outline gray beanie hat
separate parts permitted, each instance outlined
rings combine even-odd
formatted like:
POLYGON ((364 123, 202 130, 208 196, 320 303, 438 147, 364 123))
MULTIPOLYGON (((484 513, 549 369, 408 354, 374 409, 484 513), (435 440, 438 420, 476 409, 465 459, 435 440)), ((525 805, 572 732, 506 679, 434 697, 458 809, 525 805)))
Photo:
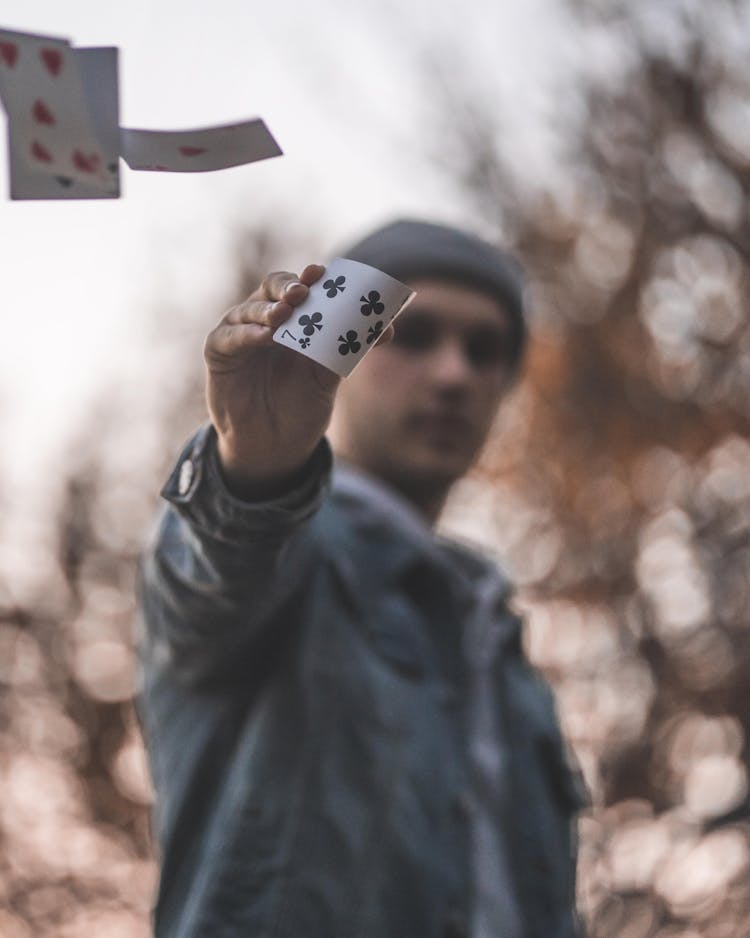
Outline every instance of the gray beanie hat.
POLYGON ((520 357, 526 338, 523 297, 523 282, 521 268, 512 256, 493 245, 473 235, 455 228, 417 220, 405 219, 393 222, 377 230, 340 252, 342 256, 371 265, 401 280, 407 280, 425 277, 458 281, 485 291, 497 298, 508 311, 514 328, 515 356, 520 357))

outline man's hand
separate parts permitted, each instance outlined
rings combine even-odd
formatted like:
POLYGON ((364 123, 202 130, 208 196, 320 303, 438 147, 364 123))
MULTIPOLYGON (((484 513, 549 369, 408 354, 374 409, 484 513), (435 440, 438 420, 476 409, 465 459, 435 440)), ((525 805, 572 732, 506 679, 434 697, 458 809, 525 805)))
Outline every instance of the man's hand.
POLYGON ((252 499, 270 497, 283 491, 313 452, 329 422, 339 378, 323 366, 271 341, 274 331, 308 295, 309 287, 322 276, 324 269, 321 265, 308 265, 298 277, 285 271, 269 274, 245 302, 230 309, 206 338, 204 353, 207 370, 207 400, 210 417, 218 433, 218 450, 224 476, 231 490, 241 497, 252 499))

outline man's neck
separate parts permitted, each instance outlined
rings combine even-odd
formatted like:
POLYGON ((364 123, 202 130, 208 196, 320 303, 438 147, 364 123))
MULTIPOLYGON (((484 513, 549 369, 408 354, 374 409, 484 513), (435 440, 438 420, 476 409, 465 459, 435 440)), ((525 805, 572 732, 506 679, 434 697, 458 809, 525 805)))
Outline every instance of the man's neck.
POLYGON ((421 514, 431 527, 435 527, 440 516, 448 494, 442 486, 439 492, 431 492, 427 486, 406 480, 399 481, 384 479, 385 484, 389 485, 411 504, 419 514, 421 514))
POLYGON ((430 484, 412 477, 406 477, 393 473, 376 471, 371 467, 363 465, 343 452, 335 451, 338 458, 353 469, 371 478, 390 489, 408 502, 430 527, 434 528, 439 518, 448 495, 449 488, 444 485, 430 484))

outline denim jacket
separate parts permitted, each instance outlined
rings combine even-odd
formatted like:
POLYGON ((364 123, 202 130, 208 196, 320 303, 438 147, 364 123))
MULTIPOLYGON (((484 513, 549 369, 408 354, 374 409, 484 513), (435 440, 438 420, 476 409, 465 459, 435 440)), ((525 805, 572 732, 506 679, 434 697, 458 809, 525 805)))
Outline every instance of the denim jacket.
MULTIPOLYGON (((472 818, 477 786, 470 755, 473 690, 464 635, 478 584, 492 575, 489 563, 458 547, 431 548, 403 534, 344 487, 328 487, 332 456, 325 440, 317 449, 304 482, 283 497, 262 503, 241 502, 226 489, 219 471, 213 429, 205 426, 187 445, 162 493, 168 502, 153 547, 144 556, 140 575, 141 685, 138 702, 157 796, 154 821, 161 857, 161 876, 154 917, 157 938, 470 938, 476 876, 472 861, 472 818)), ((507 764, 505 791, 490 803, 493 826, 509 861, 510 884, 525 938, 568 938, 576 933, 573 905, 575 858, 573 819, 580 800, 562 746, 550 692, 522 655, 519 620, 507 609, 507 587, 498 578, 491 611, 496 639, 488 669, 491 704, 507 764)))

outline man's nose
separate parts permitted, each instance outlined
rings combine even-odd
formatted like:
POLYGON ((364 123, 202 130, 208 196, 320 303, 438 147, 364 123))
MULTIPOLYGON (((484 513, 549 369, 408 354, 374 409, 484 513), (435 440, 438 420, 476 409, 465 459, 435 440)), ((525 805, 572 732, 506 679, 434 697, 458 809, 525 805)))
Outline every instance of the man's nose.
POLYGON ((468 385, 473 376, 473 368, 468 358, 463 344, 458 338, 446 337, 436 348, 434 352, 432 366, 434 378, 442 385, 452 387, 463 387, 468 385))

